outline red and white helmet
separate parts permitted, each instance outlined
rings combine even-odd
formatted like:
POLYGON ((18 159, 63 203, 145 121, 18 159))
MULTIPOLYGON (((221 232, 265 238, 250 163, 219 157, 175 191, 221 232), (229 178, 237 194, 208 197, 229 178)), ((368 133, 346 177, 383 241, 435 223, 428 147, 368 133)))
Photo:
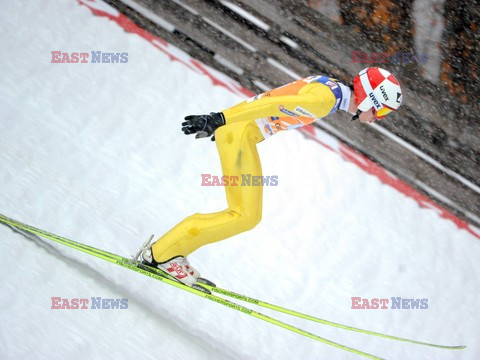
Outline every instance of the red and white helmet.
POLYGON ((402 91, 399 83, 395 76, 388 71, 377 67, 370 67, 362 70, 353 80, 355 103, 358 109, 362 112, 366 112, 373 108, 374 115, 378 119, 384 118, 389 113, 398 109, 402 101, 402 91))

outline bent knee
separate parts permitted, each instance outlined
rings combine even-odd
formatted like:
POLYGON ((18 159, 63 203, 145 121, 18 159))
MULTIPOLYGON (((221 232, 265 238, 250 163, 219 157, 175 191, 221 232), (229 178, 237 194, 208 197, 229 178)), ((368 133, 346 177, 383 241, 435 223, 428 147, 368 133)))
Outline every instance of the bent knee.
POLYGON ((232 211, 238 216, 238 218, 235 225, 236 226, 238 231, 241 232, 247 231, 252 229, 257 225, 260 223, 262 217, 260 212, 258 213, 245 213, 236 211, 232 211))

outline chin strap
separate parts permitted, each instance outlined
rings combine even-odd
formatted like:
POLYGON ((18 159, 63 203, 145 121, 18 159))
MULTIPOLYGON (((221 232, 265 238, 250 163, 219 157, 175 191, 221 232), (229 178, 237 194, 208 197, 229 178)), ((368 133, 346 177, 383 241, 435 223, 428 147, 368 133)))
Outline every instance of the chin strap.
POLYGON ((352 117, 351 121, 353 121, 357 120, 362 112, 361 110, 357 110, 356 114, 352 117))

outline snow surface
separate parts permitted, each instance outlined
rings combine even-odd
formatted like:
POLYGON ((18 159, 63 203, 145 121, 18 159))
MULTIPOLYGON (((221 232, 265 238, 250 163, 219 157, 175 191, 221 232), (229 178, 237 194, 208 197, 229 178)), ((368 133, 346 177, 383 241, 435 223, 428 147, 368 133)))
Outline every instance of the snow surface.
MULTIPOLYGON (((190 213, 219 211, 226 206, 223 187, 200 187, 202 173, 220 174, 220 165, 214 144, 182 135, 179 126, 184 115, 221 110, 242 100, 223 88, 213 86, 210 80, 173 61, 136 35, 125 33, 113 22, 92 15, 89 9, 71 0, 30 0, 28 6, 19 1, 3 1, 0 16, 0 74, 0 212, 29 224, 115 253, 131 255, 151 233, 161 235, 190 213), (51 64, 51 50, 128 52, 128 64, 51 64)), ((404 196, 300 134, 292 131, 275 136, 258 146, 265 175, 279 175, 278 187, 265 187, 263 221, 254 230, 202 248, 190 256, 190 261, 206 276, 227 288, 334 321, 405 337, 437 343, 469 346, 463 351, 447 351, 371 337, 279 315, 281 319, 332 340, 390 359, 480 359, 478 301, 480 290, 480 241, 404 196), (370 298, 429 298, 427 310, 351 310, 351 296, 370 298)), ((38 245, 0 225, 1 252, 0 343, 1 359, 130 359, 137 356, 146 359, 354 359, 356 355, 311 340, 82 253, 54 244, 38 245), (128 298, 128 310, 51 310, 51 296, 66 298, 128 298)))

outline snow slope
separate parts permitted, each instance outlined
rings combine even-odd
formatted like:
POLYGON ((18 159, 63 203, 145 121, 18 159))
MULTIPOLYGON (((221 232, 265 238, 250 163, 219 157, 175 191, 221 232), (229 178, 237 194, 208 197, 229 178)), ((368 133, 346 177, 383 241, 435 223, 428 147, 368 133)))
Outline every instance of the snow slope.
MULTIPOLYGON (((201 173, 221 174, 215 146, 209 141, 183 136, 179 126, 184 115, 222 110, 242 99, 169 58, 136 35, 126 33, 114 23, 95 16, 85 7, 72 0, 30 0, 29 5, 3 0, 0 15, 0 74, 0 212, 43 229, 120 254, 132 254, 151 233, 161 235, 190 213, 218 211, 226 206, 223 187, 201 187, 201 173), (67 52, 81 51, 128 52, 128 64, 51 64, 51 50, 67 52)), ((468 345, 466 350, 453 352, 388 341, 281 316, 285 320, 327 338, 390 359, 479 359, 477 296, 480 292, 480 243, 472 235, 439 218, 434 210, 420 209, 414 201, 402 195, 294 131, 275 136, 259 145, 264 175, 278 175, 279 186, 265 187, 263 221, 254 230, 203 248, 189 256, 193 265, 221 286, 334 321, 429 342, 468 345), (351 310, 351 296, 370 298, 428 298, 428 310, 351 310)), ((305 338, 112 265, 55 244, 37 244, 0 225, 1 248, 0 347, 3 359, 33 358, 38 359, 97 359, 142 357, 148 359, 353 359, 359 357, 305 338), (51 297, 67 298, 128 298, 128 310, 51 310, 51 297)))

